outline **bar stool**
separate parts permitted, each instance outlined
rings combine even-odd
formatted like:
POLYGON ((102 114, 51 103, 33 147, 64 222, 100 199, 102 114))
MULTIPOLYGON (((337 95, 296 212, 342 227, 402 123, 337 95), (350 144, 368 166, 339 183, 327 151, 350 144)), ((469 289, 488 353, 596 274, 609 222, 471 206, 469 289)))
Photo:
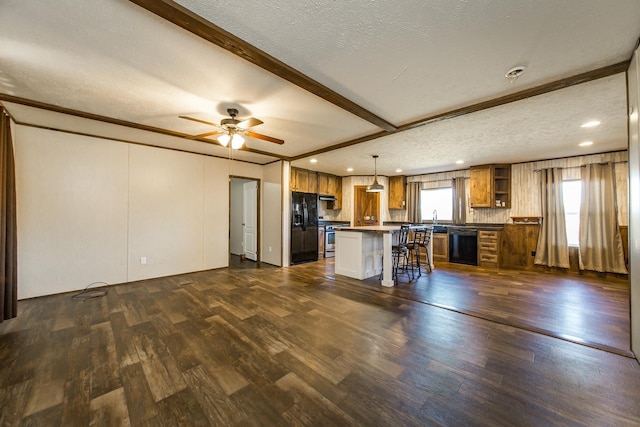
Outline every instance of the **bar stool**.
POLYGON ((431 266, 429 262, 429 249, 432 232, 432 229, 424 227, 413 230, 413 240, 407 244, 408 252, 408 261, 412 268, 412 273, 414 266, 418 271, 418 276, 421 277, 421 248, 425 249, 426 259, 426 270, 431 273, 431 266))
POLYGON ((410 264, 409 257, 408 239, 410 227, 407 225, 402 225, 398 234, 398 239, 397 244, 392 245, 392 275, 396 284, 397 284, 398 276, 399 271, 404 270, 409 277, 409 268, 411 268, 410 280, 414 279, 413 265, 410 264))

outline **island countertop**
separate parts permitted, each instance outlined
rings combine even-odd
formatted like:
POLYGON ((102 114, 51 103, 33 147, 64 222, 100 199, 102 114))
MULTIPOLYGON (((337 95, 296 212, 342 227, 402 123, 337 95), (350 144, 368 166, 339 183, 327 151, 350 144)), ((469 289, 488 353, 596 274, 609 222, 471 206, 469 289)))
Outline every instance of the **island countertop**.
POLYGON ((356 227, 346 226, 336 226, 334 231, 346 231, 369 232, 374 232, 387 233, 401 230, 400 229, 400 226, 360 226, 356 227))

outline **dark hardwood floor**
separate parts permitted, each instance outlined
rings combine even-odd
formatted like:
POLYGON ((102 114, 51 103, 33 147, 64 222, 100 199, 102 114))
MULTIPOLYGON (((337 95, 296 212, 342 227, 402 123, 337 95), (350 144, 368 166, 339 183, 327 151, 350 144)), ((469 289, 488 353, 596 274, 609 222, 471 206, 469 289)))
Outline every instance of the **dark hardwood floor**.
MULTIPOLYGON (((280 269, 272 266, 222 269, 112 286, 105 297, 82 301, 65 294, 20 301, 18 318, 0 323, 0 425, 109 425, 159 426, 166 425, 366 425, 387 426, 410 425, 636 425, 640 424, 640 366, 635 359, 616 354, 439 306, 485 301, 492 277, 504 273, 439 267, 427 277, 389 289, 333 275, 332 260, 280 269), (463 283, 478 284, 477 296, 463 290, 463 283), (449 296, 437 286, 447 286, 460 297, 449 296), (424 304, 419 298, 442 300, 424 304)), ((526 319, 520 298, 511 298, 495 309, 498 318, 526 319)), ((507 280, 527 293, 532 279, 517 275, 507 280)), ((505 294, 495 280, 493 294, 505 294)), ((567 303, 583 304, 568 294, 567 303)), ((553 291, 555 277, 544 282, 553 291)), ((543 305, 546 290, 537 297, 543 305)))
POLYGON ((390 290, 381 287, 375 278, 361 282, 361 286, 409 299, 426 303, 494 321, 632 357, 630 339, 630 303, 629 280, 618 275, 609 275, 603 277, 590 273, 582 275, 571 273, 523 271, 481 267, 439 262, 433 272, 411 280, 406 274, 399 274, 398 285, 390 290))

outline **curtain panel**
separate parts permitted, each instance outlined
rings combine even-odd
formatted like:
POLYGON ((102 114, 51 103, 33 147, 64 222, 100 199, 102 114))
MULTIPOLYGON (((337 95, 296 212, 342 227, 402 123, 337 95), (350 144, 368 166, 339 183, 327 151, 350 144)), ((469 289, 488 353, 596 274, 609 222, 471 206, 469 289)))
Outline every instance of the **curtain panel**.
POLYGON ((422 186, 421 182, 409 182, 407 186, 408 190, 408 201, 407 205, 408 213, 408 223, 419 223, 422 221, 421 212, 421 190, 422 186))
POLYGON ((565 213, 563 199, 563 188, 562 169, 558 168, 550 168, 540 170, 541 198, 541 202, 543 221, 540 230, 534 263, 551 267, 569 268, 568 242, 567 241, 565 213))
POLYGON ((453 224, 460 225, 466 224, 466 202, 465 177, 452 178, 452 183, 453 211, 452 220, 453 224))
POLYGON ((627 274, 620 231, 618 221, 614 168, 612 164, 589 164, 581 168, 581 175, 582 187, 580 213, 579 249, 579 270, 591 270, 599 272, 609 272, 627 274))
POLYGON ((10 118, 4 108, 0 112, 0 254, 2 261, 0 265, 0 310, 0 322, 17 316, 17 238, 16 205, 15 172, 13 146, 11 135, 10 118))

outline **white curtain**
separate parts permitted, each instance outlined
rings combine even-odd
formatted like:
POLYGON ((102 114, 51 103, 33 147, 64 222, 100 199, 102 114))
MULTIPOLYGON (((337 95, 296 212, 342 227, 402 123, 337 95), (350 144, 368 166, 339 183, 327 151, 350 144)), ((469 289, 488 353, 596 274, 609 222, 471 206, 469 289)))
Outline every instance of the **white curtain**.
POLYGON ((543 219, 539 236, 534 263, 551 267, 569 268, 568 241, 567 243, 565 212, 564 210, 562 169, 558 168, 540 170, 541 192, 541 202, 543 219))
POLYGON ((622 240, 617 219, 617 206, 614 171, 613 164, 592 164, 582 167, 581 172, 582 189, 581 198, 579 244, 580 248, 579 265, 580 270, 591 270, 599 272, 627 273, 624 258, 622 240))

